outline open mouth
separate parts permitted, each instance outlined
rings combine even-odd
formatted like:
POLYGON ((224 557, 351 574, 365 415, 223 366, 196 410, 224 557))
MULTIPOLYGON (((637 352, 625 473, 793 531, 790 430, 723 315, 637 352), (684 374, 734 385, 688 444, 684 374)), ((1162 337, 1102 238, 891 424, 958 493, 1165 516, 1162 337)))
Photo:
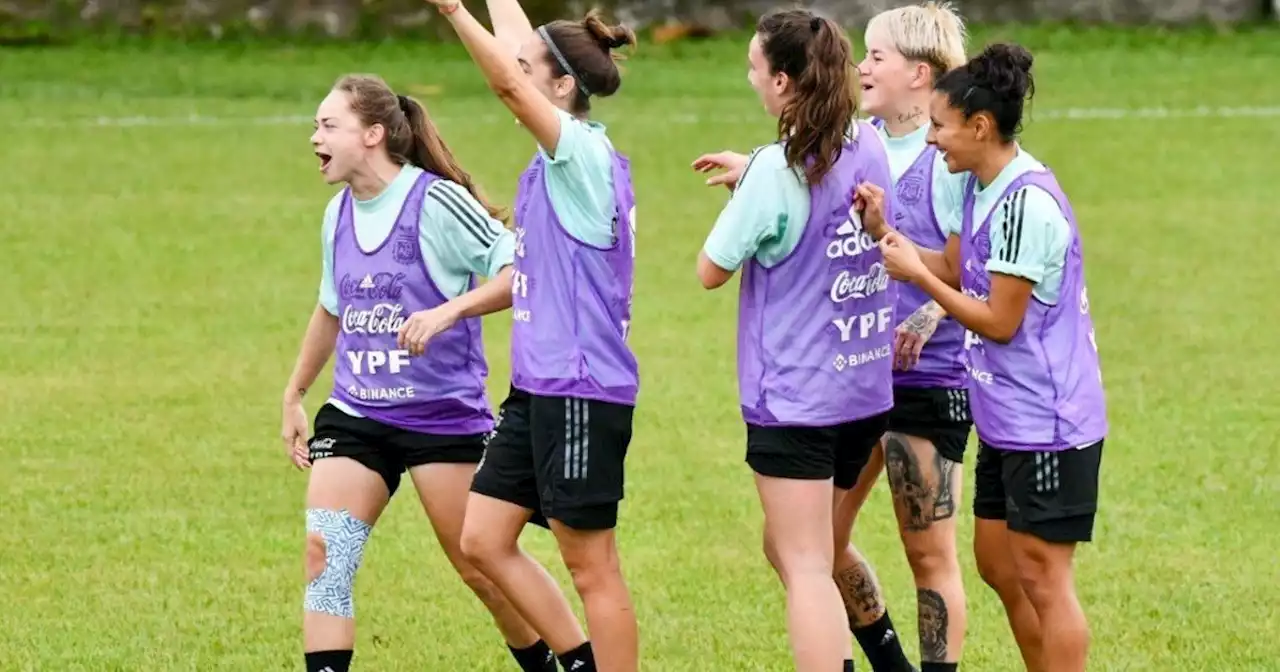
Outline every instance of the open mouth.
POLYGON ((317 151, 315 153, 320 161, 320 171, 325 172, 330 165, 332 158, 332 156, 326 153, 317 151))
POLYGON ((870 84, 864 84, 861 84, 861 90, 864 92, 871 90, 874 87, 870 84))

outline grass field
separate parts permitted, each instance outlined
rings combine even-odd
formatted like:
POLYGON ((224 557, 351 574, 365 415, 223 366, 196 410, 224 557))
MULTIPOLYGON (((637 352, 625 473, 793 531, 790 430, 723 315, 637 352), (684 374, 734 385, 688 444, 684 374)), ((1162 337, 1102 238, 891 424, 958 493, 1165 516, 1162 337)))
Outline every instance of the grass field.
MULTIPOLYGON (((317 290, 320 216, 332 189, 322 184, 307 142, 314 106, 343 71, 375 71, 427 102, 457 153, 490 194, 507 204, 532 147, 455 48, 371 47, 65 49, 0 53, 0 117, 4 122, 0 285, 11 302, 0 313, 0 448, 4 457, 0 571, 0 670, 299 670, 304 476, 289 466, 278 444, 279 399, 317 290)), ((1169 34, 1010 28, 982 31, 976 40, 1017 37, 1037 51, 1038 94, 1024 146, 1056 169, 1081 219, 1112 422, 1096 542, 1079 552, 1079 587, 1094 629, 1092 670, 1279 670, 1280 478, 1275 267, 1280 32, 1169 34), (1090 108, 1113 118, 1072 119, 1090 108)), ((734 376, 735 291, 705 293, 692 275, 694 255, 725 198, 687 168, 698 152, 767 143, 773 130, 745 82, 745 40, 645 48, 630 61, 622 94, 597 106, 617 145, 632 156, 638 197, 639 260, 633 337, 644 377, 619 541, 641 624, 644 669, 662 672, 789 669, 782 591, 760 552, 760 513, 744 455, 734 376)), ((450 570, 412 496, 399 497, 376 531, 357 582, 359 670, 508 670, 513 668, 487 615, 450 570)), ((914 594, 883 480, 855 535, 879 572, 898 625, 915 658, 914 594)), ((1014 670, 1019 661, 997 600, 975 575, 968 514, 959 532, 971 611, 965 669, 1014 670)), ((487 321, 494 402, 506 391, 508 316, 487 321)), ((530 529, 523 541, 564 580, 548 534, 530 529)))

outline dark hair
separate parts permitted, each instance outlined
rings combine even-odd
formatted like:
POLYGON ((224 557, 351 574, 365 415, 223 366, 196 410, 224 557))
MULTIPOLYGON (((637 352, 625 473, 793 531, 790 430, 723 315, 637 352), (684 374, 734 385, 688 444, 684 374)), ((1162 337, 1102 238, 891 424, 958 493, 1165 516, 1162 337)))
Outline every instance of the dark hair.
POLYGON ((411 164, 461 185, 496 219, 506 220, 503 211, 487 201, 466 171, 461 168, 421 104, 411 97, 396 94, 379 76, 355 74, 341 77, 334 86, 334 90, 346 93, 351 109, 365 126, 381 125, 385 130, 385 143, 391 159, 400 165, 411 164))
POLYGON ((632 30, 624 26, 610 26, 605 23, 597 10, 593 9, 580 21, 556 20, 542 27, 553 44, 548 44, 547 61, 556 77, 573 76, 577 84, 571 110, 578 115, 590 111, 590 96, 611 96, 621 87, 621 76, 616 61, 622 57, 612 50, 636 45, 636 36, 632 30), (556 52, 565 60, 562 64, 556 52))
POLYGON ((987 46, 983 52, 960 67, 946 73, 935 83, 935 89, 945 94, 951 107, 961 109, 966 119, 981 111, 991 115, 1003 140, 1011 143, 1021 130, 1024 102, 1034 96, 1034 82, 1031 72, 1033 58, 1030 52, 1020 45, 999 43, 987 46))
POLYGON ((796 170, 803 166, 807 182, 817 184, 838 160, 857 109, 851 45, 843 30, 830 20, 803 9, 790 9, 771 12, 761 17, 756 26, 761 48, 772 73, 786 73, 793 85, 792 95, 781 111, 778 122, 779 139, 785 140, 785 153, 788 166, 796 170))

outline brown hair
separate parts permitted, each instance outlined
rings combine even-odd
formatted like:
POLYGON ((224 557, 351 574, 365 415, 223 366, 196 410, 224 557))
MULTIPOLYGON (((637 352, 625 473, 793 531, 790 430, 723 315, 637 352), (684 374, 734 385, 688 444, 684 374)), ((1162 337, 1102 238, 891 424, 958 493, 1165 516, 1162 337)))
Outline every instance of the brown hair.
POLYGON ((621 87, 621 76, 617 63, 623 56, 612 50, 636 45, 636 36, 631 29, 620 25, 610 26, 605 23, 597 10, 593 9, 580 21, 556 20, 542 27, 555 45, 548 44, 547 61, 556 77, 573 76, 578 83, 571 109, 577 115, 590 111, 590 96, 611 96, 621 87), (564 64, 556 57, 555 50, 564 58, 564 64))
POLYGON ((762 50, 773 74, 785 73, 792 83, 792 95, 781 111, 778 123, 779 139, 785 141, 785 153, 788 166, 797 170, 803 167, 808 184, 816 184, 830 171, 840 154, 857 110, 851 45, 841 28, 830 20, 803 9, 790 9, 771 12, 761 17, 756 28, 762 50))
POLYGON ((382 125, 385 131, 386 148, 391 159, 401 165, 410 164, 461 185, 496 219, 505 220, 504 212, 485 198, 470 176, 458 163, 431 120, 422 104, 410 97, 398 95, 377 75, 345 75, 337 81, 333 89, 347 94, 351 109, 365 126, 382 125))

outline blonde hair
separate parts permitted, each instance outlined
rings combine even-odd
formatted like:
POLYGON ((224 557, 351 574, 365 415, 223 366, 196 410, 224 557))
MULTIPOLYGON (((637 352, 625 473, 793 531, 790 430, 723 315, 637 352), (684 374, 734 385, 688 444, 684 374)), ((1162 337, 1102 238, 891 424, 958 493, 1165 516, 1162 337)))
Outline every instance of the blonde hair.
POLYGON ((967 61, 965 46, 967 36, 963 21, 948 1, 931 1, 918 5, 909 5, 882 12, 873 17, 867 25, 865 35, 869 36, 874 31, 881 31, 897 51, 908 59, 926 63, 933 69, 933 76, 935 80, 950 70, 964 65, 967 61))

